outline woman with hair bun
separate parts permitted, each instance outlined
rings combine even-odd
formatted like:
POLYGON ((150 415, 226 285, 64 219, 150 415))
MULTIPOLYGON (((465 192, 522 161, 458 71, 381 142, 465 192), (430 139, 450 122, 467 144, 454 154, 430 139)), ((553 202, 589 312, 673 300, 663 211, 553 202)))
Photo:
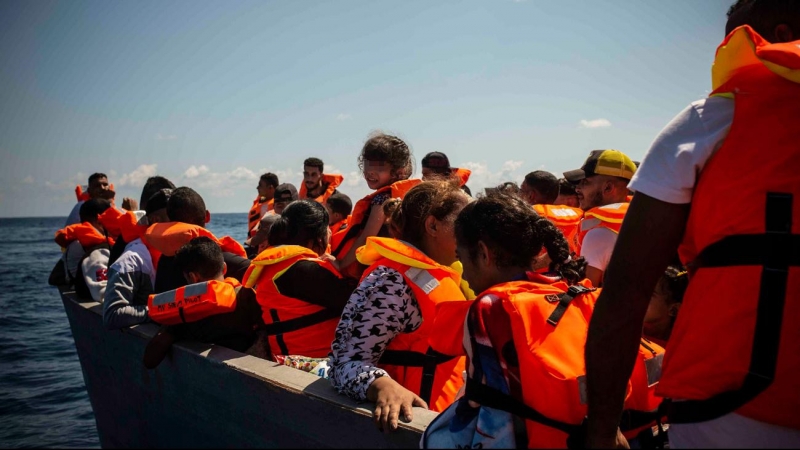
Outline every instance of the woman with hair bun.
POLYGON ((360 401, 368 400, 376 402, 374 418, 380 429, 396 429, 399 416, 411 421, 413 406, 429 407, 438 412, 450 405, 463 382, 462 375, 464 364, 461 325, 467 304, 462 284, 461 271, 455 255, 454 221, 459 212, 470 200, 456 184, 440 181, 423 182, 409 191, 402 202, 396 199, 388 200, 384 211, 389 220, 389 232, 394 238, 370 237, 357 253, 358 262, 368 266, 358 287, 349 299, 337 328, 332 348, 330 379, 333 386, 340 392, 360 401), (444 303, 456 304, 460 309, 438 308, 444 303), (456 347, 457 351, 446 354, 436 351, 456 347), (456 321, 441 317, 449 314, 460 318, 456 321))
POLYGON ((328 354, 338 319, 356 283, 341 276, 329 260, 321 258, 325 253, 330 235, 328 214, 324 206, 312 200, 301 200, 290 203, 271 227, 268 238, 270 246, 255 258, 244 277, 244 286, 255 288, 257 300, 261 307, 268 337, 270 355, 274 360, 277 355, 301 355, 314 358, 325 358, 328 354))

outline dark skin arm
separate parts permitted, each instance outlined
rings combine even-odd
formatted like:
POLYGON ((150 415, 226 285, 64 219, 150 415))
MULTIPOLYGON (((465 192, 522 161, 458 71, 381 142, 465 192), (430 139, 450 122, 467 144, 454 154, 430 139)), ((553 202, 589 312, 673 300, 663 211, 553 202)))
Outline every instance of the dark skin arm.
POLYGON ((638 192, 629 207, 603 280, 603 290, 597 302, 589 328, 585 354, 586 361, 588 396, 588 428, 587 445, 593 448, 610 448, 628 446, 623 437, 617 433, 623 406, 627 383, 632 373, 642 332, 644 316, 657 281, 676 253, 686 226, 690 204, 673 204, 661 201, 638 192))

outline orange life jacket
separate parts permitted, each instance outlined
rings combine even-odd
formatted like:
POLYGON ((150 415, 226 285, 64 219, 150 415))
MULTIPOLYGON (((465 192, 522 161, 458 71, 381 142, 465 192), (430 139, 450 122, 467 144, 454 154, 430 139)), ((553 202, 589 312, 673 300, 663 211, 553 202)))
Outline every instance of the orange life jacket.
POLYGON ((102 244, 108 243, 109 247, 114 245, 114 240, 99 232, 94 226, 87 222, 71 225, 56 232, 55 237, 56 243, 65 248, 72 242, 76 240, 86 249, 102 244))
MULTIPOLYGON (((88 186, 76 185, 75 190, 76 199, 78 202, 85 201, 89 200, 90 198, 88 191, 88 186)), ((110 190, 114 191, 114 184, 109 185, 110 190)))
MULTIPOLYGON (((324 192, 320 195, 311 199, 324 205, 327 200, 336 190, 340 186, 344 179, 343 175, 337 174, 322 174, 322 183, 327 186, 324 192)), ((304 182, 300 186, 298 197, 300 199, 308 199, 308 194, 307 189, 304 182)))
MULTIPOLYGON (((511 335, 519 365, 517 374, 510 366, 508 377, 518 378, 522 392, 495 396, 505 398, 521 395, 523 404, 567 430, 576 430, 587 413, 586 397, 584 351, 588 328, 599 291, 593 288, 587 279, 572 288, 562 281, 549 284, 547 278, 529 272, 532 281, 516 281, 499 284, 481 293, 478 297, 491 296, 500 299, 510 322, 511 335)), ((655 420, 660 399, 655 398, 655 385, 660 374, 660 361, 663 356, 663 349, 643 339, 632 377, 628 384, 622 426, 630 432, 625 434, 632 437, 655 420)), ((568 433, 537 420, 525 420, 529 448, 566 448, 568 433)), ((480 403, 482 399, 474 395, 475 382, 469 381, 466 396, 480 403)), ((487 329, 489 337, 497 332, 487 329)))
POLYGON ((537 204, 532 206, 537 214, 550 220, 563 233, 569 244, 571 252, 578 253, 578 249, 576 239, 584 214, 583 210, 564 205, 551 205, 537 204))
POLYGON ((800 314, 800 138, 800 41, 771 45, 747 26, 735 29, 718 48, 713 70, 713 95, 733 96, 735 104, 733 122, 723 144, 705 165, 696 184, 680 254, 690 268, 690 281, 669 341, 659 393, 666 397, 688 401, 673 402, 669 420, 676 423, 705 421, 732 412, 767 423, 800 430, 800 328, 795 321, 800 314), (733 192, 737 192, 735 201, 723 201, 733 192))
POLYGON ((148 315, 153 321, 162 325, 172 325, 195 322, 214 315, 235 311, 238 288, 242 285, 234 278, 227 278, 223 281, 212 280, 184 286, 177 289, 157 294, 151 294, 148 298, 148 315))
POLYGON ((589 231, 596 228, 606 228, 618 234, 629 205, 629 203, 617 203, 608 205, 592 208, 584 213, 584 217, 580 224, 578 231, 574 236, 572 248, 574 248, 579 257, 581 254, 581 249, 584 238, 589 231))
POLYGON ((425 400, 433 411, 441 412, 453 402, 458 391, 463 384, 462 373, 466 359, 462 356, 444 355, 436 351, 433 347, 451 347, 441 344, 443 340, 461 341, 463 337, 462 326, 464 310, 454 309, 437 309, 437 305, 447 302, 462 302, 467 305, 465 293, 461 289, 462 281, 461 274, 453 268, 440 265, 415 248, 395 239, 374 237, 369 237, 365 246, 358 249, 357 256, 360 263, 370 266, 365 272, 365 276, 380 265, 397 270, 411 289, 419 306, 424 321, 416 331, 397 335, 387 346, 379 362, 379 367, 383 368, 396 381, 425 400), (455 320, 437 316, 451 312, 455 320), (434 322, 448 325, 448 327, 434 327, 434 322))
POLYGON ((305 247, 293 245, 282 245, 268 248, 254 259, 244 276, 244 285, 255 289, 257 300, 261 307, 271 350, 274 355, 300 355, 316 358, 325 358, 330 351, 336 328, 342 311, 336 311, 286 296, 279 291, 275 282, 297 262, 305 260, 318 264, 340 278, 339 272, 328 262, 320 259, 316 253, 305 247))
POLYGON ((471 174, 471 170, 462 168, 451 168, 452 175, 459 181, 459 186, 465 186, 469 179, 471 174))
POLYGON ((352 216, 348 215, 346 218, 334 224, 330 225, 331 233, 331 238, 329 244, 329 249, 333 249, 338 247, 344 237, 345 233, 340 233, 338 232, 347 230, 350 221, 352 216))
POLYGON ((223 252, 229 252, 237 255, 246 258, 246 253, 242 245, 229 236, 225 236, 220 239, 216 238, 211 232, 204 228, 199 226, 178 222, 165 222, 163 223, 157 223, 148 227, 142 239, 147 244, 156 249, 166 256, 174 256, 178 249, 196 237, 204 236, 213 240, 219 245, 223 252))
POLYGON ((258 224, 265 213, 274 209, 274 199, 262 201, 259 195, 253 202, 248 214, 248 236, 250 237, 254 236, 257 230, 255 229, 258 224))
MULTIPOLYGON (((336 246, 332 245, 332 255, 339 259, 343 258, 349 251, 366 224, 366 220, 370 211, 372 199, 379 194, 389 192, 392 198, 403 198, 408 191, 423 181, 415 179, 396 181, 388 186, 379 189, 363 198, 357 202, 348 221, 348 229, 338 232, 331 238, 332 242, 339 242, 336 246)), ((356 264, 354 263, 347 267, 340 268, 343 275, 353 278, 360 278, 361 274, 356 264)))
POLYGON ((121 235, 120 221, 125 214, 125 211, 121 211, 114 207, 110 207, 98 216, 98 221, 102 224, 105 229, 107 234, 115 238, 121 235))

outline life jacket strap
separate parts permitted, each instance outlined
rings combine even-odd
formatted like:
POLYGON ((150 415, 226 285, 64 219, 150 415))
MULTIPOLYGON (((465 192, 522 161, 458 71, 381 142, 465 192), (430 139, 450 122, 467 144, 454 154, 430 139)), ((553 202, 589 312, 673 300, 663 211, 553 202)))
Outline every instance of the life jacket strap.
POLYGON ((499 390, 486 385, 472 378, 468 378, 466 382, 465 398, 478 403, 483 406, 508 412, 525 419, 531 420, 571 435, 581 433, 581 425, 562 422, 548 417, 517 399, 499 390))
POLYGON ((573 285, 568 288, 567 292, 558 295, 559 301, 555 309, 548 318, 546 322, 554 327, 557 326, 567 309, 572 300, 576 297, 582 294, 594 291, 596 288, 591 289, 580 285, 573 285))
POLYGON ((304 328, 324 322, 331 319, 340 317, 341 312, 333 309, 323 309, 316 312, 285 321, 281 321, 277 318, 277 314, 272 315, 274 322, 259 328, 261 332, 267 335, 281 335, 290 332, 297 331, 304 328))
POLYGON ((410 351, 394 350, 385 350, 379 360, 379 364, 388 365, 394 365, 408 367, 421 367, 423 371, 420 387, 420 391, 419 395, 426 403, 430 402, 436 370, 437 366, 452 360, 457 357, 437 352, 433 348, 429 348, 426 353, 410 351))
POLYGON ((697 259, 698 267, 723 267, 747 265, 761 265, 762 269, 754 335, 749 370, 740 389, 721 393, 704 400, 673 401, 666 403, 670 423, 693 423, 713 420, 741 408, 770 386, 774 380, 777 363, 790 266, 800 266, 800 235, 791 234, 793 194, 788 193, 768 193, 766 199, 766 219, 765 235, 737 235, 729 236, 703 249, 697 259))

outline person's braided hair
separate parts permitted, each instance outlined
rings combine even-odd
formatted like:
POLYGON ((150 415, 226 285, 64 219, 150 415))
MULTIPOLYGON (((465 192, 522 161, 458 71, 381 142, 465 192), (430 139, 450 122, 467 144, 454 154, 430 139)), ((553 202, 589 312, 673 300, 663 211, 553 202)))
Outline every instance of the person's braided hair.
POLYGON ((497 265, 501 267, 521 267, 531 270, 534 260, 544 247, 552 261, 550 270, 558 273, 568 284, 573 284, 584 278, 586 263, 584 258, 575 259, 571 257, 568 242, 559 229, 548 220, 540 216, 523 200, 516 196, 493 191, 466 206, 459 215, 455 224, 455 232, 459 246, 468 248, 469 258, 477 258, 478 242, 483 241, 493 254, 497 265))

